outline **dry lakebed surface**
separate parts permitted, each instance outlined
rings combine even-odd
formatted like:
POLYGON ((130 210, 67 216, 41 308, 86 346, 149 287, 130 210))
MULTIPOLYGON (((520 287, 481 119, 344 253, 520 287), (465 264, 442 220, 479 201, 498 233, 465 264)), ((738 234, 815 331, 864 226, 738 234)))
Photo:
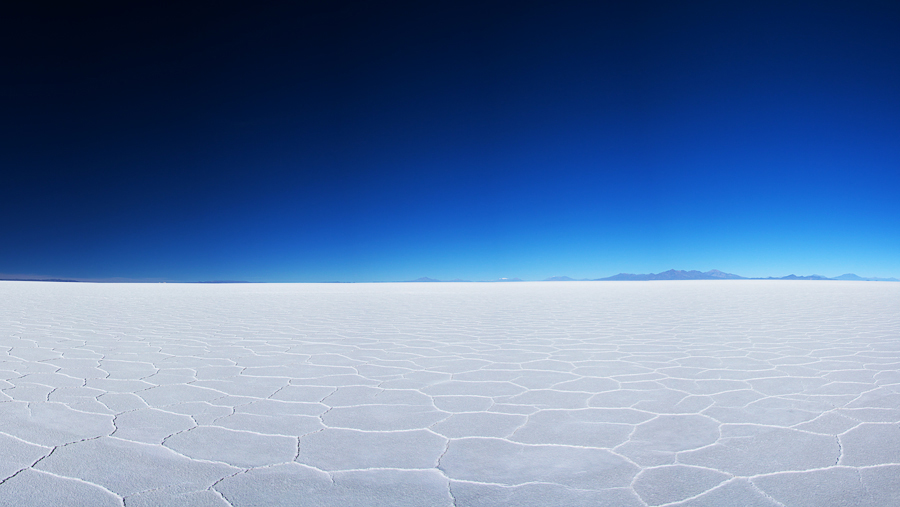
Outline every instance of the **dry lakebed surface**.
POLYGON ((119 506, 570 506, 799 507, 900 505, 900 283, 823 281, 665 281, 651 282, 394 283, 374 284, 125 284, 0 282, 0 505, 119 506))

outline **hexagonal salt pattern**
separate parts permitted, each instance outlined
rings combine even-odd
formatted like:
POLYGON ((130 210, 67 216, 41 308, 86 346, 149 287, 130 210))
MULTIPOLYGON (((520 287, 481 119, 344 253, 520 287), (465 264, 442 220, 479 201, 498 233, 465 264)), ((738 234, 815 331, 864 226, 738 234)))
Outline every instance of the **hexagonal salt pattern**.
POLYGON ((239 506, 643 506, 900 506, 900 284, 803 281, 692 281, 474 284, 274 284, 270 285, 80 284, 0 282, 0 505, 239 506))

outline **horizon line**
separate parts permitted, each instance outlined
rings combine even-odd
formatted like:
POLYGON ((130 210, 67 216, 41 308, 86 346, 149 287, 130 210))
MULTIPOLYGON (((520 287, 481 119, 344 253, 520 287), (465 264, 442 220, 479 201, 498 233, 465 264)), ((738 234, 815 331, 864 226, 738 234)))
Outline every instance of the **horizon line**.
POLYGON ((331 280, 327 281, 264 281, 232 280, 178 280, 154 278, 141 279, 120 277, 100 278, 58 277, 31 275, 0 274, 0 281, 56 282, 67 283, 170 283, 193 284, 240 284, 263 283, 324 283, 328 284, 341 283, 495 283, 540 282, 599 281, 685 281, 708 280, 777 280, 788 281, 792 280, 805 281, 900 281, 897 277, 870 276, 864 277, 849 272, 832 277, 814 274, 810 275, 795 275, 759 277, 746 277, 713 269, 705 272, 694 270, 688 271, 672 269, 658 273, 635 274, 622 272, 604 278, 573 278, 563 275, 558 275, 543 279, 522 279, 515 277, 504 277, 488 280, 469 280, 457 278, 450 280, 441 280, 423 276, 412 280, 386 280, 352 281, 331 280), (695 278, 650 278, 671 273, 691 275, 695 278), (697 278, 698 273, 707 277, 697 278))

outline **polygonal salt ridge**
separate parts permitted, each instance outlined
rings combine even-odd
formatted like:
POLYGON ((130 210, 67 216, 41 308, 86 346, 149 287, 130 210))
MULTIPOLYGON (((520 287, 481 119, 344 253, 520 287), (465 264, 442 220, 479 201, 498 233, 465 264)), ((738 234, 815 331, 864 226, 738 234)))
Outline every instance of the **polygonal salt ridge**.
POLYGON ((84 385, 83 379, 56 372, 36 372, 34 373, 27 373, 17 378, 8 379, 8 382, 14 385, 27 384, 34 384, 47 386, 52 388, 73 387, 80 387, 84 385))
MULTIPOLYGON (((454 373, 449 373, 445 380, 451 380, 477 382, 486 381, 511 381, 522 377, 526 370, 520 368, 515 370, 501 369, 490 369, 486 368, 454 373)), ((560 379, 557 381, 567 380, 573 378, 577 378, 577 376, 563 372, 541 372, 531 371, 531 375, 538 375, 543 374, 550 379, 560 379)), ((433 370, 424 370, 431 372, 433 370)), ((442 372, 433 372, 436 373, 444 373, 442 372)))
POLYGON ((104 378, 108 377, 108 373, 96 367, 67 367, 58 368, 55 372, 56 373, 76 378, 85 383, 87 379, 91 379, 104 378))
POLYGON ((619 389, 621 384, 617 381, 609 378, 591 377, 581 377, 571 380, 562 381, 551 385, 554 390, 561 391, 587 392, 592 394, 619 389))
POLYGON ((463 438, 451 440, 438 466, 451 480, 482 482, 512 486, 536 482, 554 483, 578 489, 596 490, 628 486, 638 470, 636 466, 619 456, 606 450, 554 445, 528 445, 495 438, 463 438), (553 463, 554 467, 547 467, 545 463, 553 463))
POLYGON ((522 367, 529 370, 534 370, 536 371, 543 370, 565 372, 569 372, 576 368, 576 367, 573 363, 556 359, 544 359, 540 360, 521 362, 522 367))
POLYGON ((239 375, 244 369, 243 367, 225 364, 226 365, 194 365, 192 369, 195 373, 195 377, 199 380, 210 380, 223 379, 239 375))
POLYGON ((47 401, 64 403, 68 404, 75 403, 94 402, 98 403, 98 397, 105 395, 104 391, 98 389, 85 387, 64 387, 62 388, 57 388, 50 392, 48 396, 47 401))
POLYGON ((98 401, 115 413, 120 413, 141 408, 145 408, 149 407, 145 401, 135 394, 131 393, 124 393, 106 392, 97 397, 98 401))
POLYGON ((111 436, 125 440, 154 444, 161 444, 168 437, 196 426, 196 422, 188 416, 151 408, 142 408, 118 414, 114 419, 113 423, 116 429, 111 436))
POLYGON ((812 420, 792 426, 794 428, 805 431, 832 435, 836 435, 842 433, 851 428, 857 426, 860 422, 845 416, 835 411, 828 411, 812 420))
POLYGON ((219 492, 213 489, 199 490, 193 487, 181 485, 175 485, 136 493, 123 499, 128 507, 157 507, 161 505, 168 507, 234 507, 219 492))
POLYGON ((220 463, 204 462, 188 458, 162 446, 145 444, 108 437, 102 437, 75 443, 56 449, 52 454, 35 465, 36 469, 67 477, 73 477, 102 487, 120 496, 126 496, 141 492, 179 484, 190 485, 196 490, 204 490, 222 478, 239 470, 220 463))
POLYGON ((696 497, 711 490, 733 477, 715 469, 694 466, 680 465, 665 465, 657 467, 645 468, 637 474, 631 486, 638 495, 647 505, 655 506, 677 502, 696 497))
POLYGON ((893 386, 900 385, 900 369, 891 369, 889 370, 884 370, 876 372, 874 376, 875 384, 883 386, 893 386))
POLYGON ((83 505, 90 505, 100 507, 120 507, 124 504, 121 497, 101 486, 77 479, 61 476, 47 472, 30 469, 25 469, 0 484, 3 494, 3 503, 10 505, 70 505, 74 502, 83 505))
POLYGON ((853 382, 833 381, 819 387, 808 390, 801 394, 808 396, 822 395, 839 396, 845 396, 848 401, 853 399, 858 396, 874 389, 871 383, 853 382))
POLYGON ((428 395, 462 395, 485 396, 495 397, 502 396, 511 396, 523 393, 527 390, 521 386, 508 382, 480 381, 482 382, 450 380, 425 387, 421 391, 428 395))
POLYGON ((452 413, 475 412, 480 412, 492 409, 494 402, 491 397, 483 396, 453 395, 442 395, 438 396, 430 396, 435 407, 439 410, 452 413))
POLYGON ((482 412, 456 413, 437 423, 430 426, 431 430, 448 438, 481 437, 509 437, 518 429, 524 425, 527 420, 525 415, 482 412))
POLYGON ((453 380, 454 375, 450 373, 425 370, 417 370, 402 375, 402 382, 409 382, 409 387, 400 386, 401 380, 387 381, 381 383, 380 387, 386 388, 409 389, 416 389, 442 382, 453 380))
POLYGON ((648 411, 668 412, 689 395, 686 393, 664 388, 654 389, 620 389, 613 391, 607 391, 595 394, 588 399, 587 405, 591 407, 620 408, 637 408, 648 411))
POLYGON ((409 389, 402 390, 398 389, 384 389, 367 386, 346 386, 338 388, 320 401, 324 404, 333 407, 348 407, 364 405, 420 405, 433 406, 432 398, 417 390, 409 389))
POLYGON ((436 409, 433 405, 408 405, 393 404, 389 405, 367 405, 335 407, 329 410, 321 416, 321 420, 326 426, 338 428, 347 428, 371 431, 393 431, 425 428, 437 422, 447 418, 450 414, 436 409))
POLYGON ((494 398, 498 403, 502 403, 518 405, 526 405, 534 407, 538 409, 552 409, 556 408, 569 409, 579 409, 588 407, 588 401, 593 394, 589 393, 566 391, 558 391, 551 389, 533 389, 513 396, 503 396, 494 398))
POLYGON ((838 464, 857 467, 866 466, 889 465, 900 464, 900 426, 896 423, 863 423, 845 432, 838 437, 841 445, 842 454, 838 464))
POLYGON ((705 448, 718 441, 720 437, 719 423, 708 417, 700 415, 661 415, 635 426, 627 442, 615 447, 615 451, 642 466, 654 466, 666 464, 674 464, 677 453, 688 450, 705 448))
POLYGON ((590 365, 580 366, 570 372, 580 376, 590 377, 613 378, 620 376, 646 374, 654 373, 655 369, 646 367, 633 363, 612 360, 608 361, 591 361, 590 365))
POLYGON ((419 368, 438 373, 462 374, 479 371, 493 363, 485 359, 478 359, 438 356, 440 357, 424 357, 411 359, 419 368))
POLYGON ((1 484, 20 471, 29 467, 42 458, 48 455, 54 447, 38 445, 5 433, 0 432, 0 484, 1 484))
POLYGON ((319 415, 307 415, 277 414, 271 415, 236 412, 217 418, 210 424, 220 427, 237 430, 249 431, 260 434, 269 435, 279 435, 291 437, 299 437, 325 428, 319 415))
POLYGON ((154 374, 158 372, 158 368, 149 362, 143 361, 128 361, 101 359, 98 366, 102 370, 108 372, 108 379, 131 380, 138 380, 154 374))
POLYGON ((223 463, 242 468, 264 466, 291 461, 296 454, 296 438, 280 435, 262 434, 244 430, 235 430, 211 426, 200 426, 175 434, 165 439, 163 445, 193 459, 206 460, 213 462, 223 463), (229 442, 228 446, 216 445, 222 441, 229 442))
POLYGON ((143 377, 143 380, 155 385, 178 384, 184 384, 193 382, 200 379, 198 379, 194 370, 189 368, 159 368, 157 372, 149 376, 143 377))
POLYGON ((86 378, 84 386, 103 390, 109 393, 133 393, 155 387, 154 385, 142 380, 123 380, 104 378, 86 378))
POLYGON ((208 387, 189 384, 182 384, 158 386, 154 386, 150 383, 150 387, 133 392, 151 407, 163 407, 188 402, 210 401, 221 398, 227 394, 227 393, 208 387))
POLYGON ((289 385, 290 379, 286 377, 255 377, 242 375, 225 380, 202 380, 191 382, 191 386, 207 388, 214 390, 227 395, 260 398, 267 398, 289 385))
POLYGON ((786 472, 770 474, 752 478, 752 483, 769 497, 781 505, 801 507, 809 507, 821 505, 842 505, 877 506, 890 504, 877 503, 876 498, 886 499, 884 493, 896 494, 899 489, 889 487, 884 491, 870 490, 863 481, 859 469, 838 466, 799 472, 786 472))
POLYGON ((674 378, 663 379, 658 381, 662 386, 688 393, 698 395, 712 395, 743 390, 752 389, 751 384, 745 380, 713 379, 696 379, 674 378))
POLYGON ((602 448, 613 448, 627 441, 635 430, 636 425, 654 418, 654 414, 626 408, 622 409, 601 409, 596 408, 576 410, 546 410, 530 415, 525 423, 508 438, 513 441, 531 444, 552 444, 602 448))
POLYGON ((852 370, 842 370, 832 371, 825 374, 821 377, 830 381, 843 382, 860 382, 871 386, 879 372, 871 369, 854 369, 852 370))
MULTIPOLYGON (((376 379, 371 379, 358 375, 331 375, 320 377, 299 379, 295 378, 290 379, 289 384, 286 388, 281 390, 278 394, 294 387, 299 387, 304 388, 312 386, 327 387, 332 389, 345 386, 366 386, 383 387, 385 381, 376 379)), ((273 394, 273 398, 277 397, 273 394)))
POLYGON ((34 402, 47 401, 49 396, 55 389, 46 385, 24 382, 18 382, 18 379, 14 379, 10 382, 17 382, 11 387, 2 389, 4 395, 13 400, 27 402, 34 402))
POLYGON ((293 463, 255 469, 229 477, 216 484, 214 488, 235 505, 253 504, 266 505, 291 505, 301 498, 312 505, 382 505, 411 506, 428 505, 449 507, 455 503, 449 493, 448 480, 435 470, 394 470, 386 469, 327 473, 311 467, 293 463))
POLYGON ((862 408, 869 409, 873 408, 896 409, 900 406, 900 393, 889 387, 877 387, 869 391, 861 393, 856 399, 842 407, 848 409, 862 408))
POLYGON ((515 506, 520 507, 543 507, 549 505, 564 505, 568 507, 642 507, 646 506, 631 488, 622 487, 597 490, 581 490, 551 483, 532 483, 515 486, 482 483, 471 481, 451 480, 450 490, 458 506, 475 507, 515 506))
POLYGON ((358 370, 352 366, 334 365, 318 365, 305 363, 285 364, 267 364, 259 366, 247 366, 245 360, 242 360, 240 365, 243 369, 240 374, 251 377, 275 377, 298 378, 315 378, 330 375, 348 375, 357 374, 358 370))
POLYGON ((48 363, 31 361, 11 362, 5 362, 7 368, 12 367, 16 373, 16 377, 31 373, 52 373, 56 372, 60 369, 48 363))
POLYGON ((744 478, 732 478, 694 497, 667 505, 671 507, 715 507, 730 506, 753 507, 785 507, 785 505, 777 501, 761 490, 748 480, 744 478))
POLYGON ((62 369, 71 368, 77 369, 84 368, 93 368, 98 366, 101 356, 94 358, 83 358, 71 357, 73 352, 69 351, 63 352, 62 357, 43 361, 44 362, 62 369))
POLYGON ((331 386, 295 385, 288 385, 274 393, 266 399, 277 401, 304 403, 320 403, 331 394, 336 391, 337 387, 331 386))
POLYGON ((62 358, 62 354, 49 348, 39 347, 13 347, 8 350, 7 355, 13 358, 19 359, 32 362, 36 362, 62 358))
POLYGON ((0 404, 0 428, 4 428, 5 433, 28 442, 45 446, 56 446, 109 434, 115 429, 112 423, 112 416, 74 410, 66 404, 51 402, 31 403, 11 401, 0 404))
POLYGON ((708 467, 739 476, 751 476, 786 471, 805 470, 833 466, 841 454, 841 449, 835 436, 810 433, 786 428, 746 424, 726 424, 721 427, 721 438, 715 444, 696 450, 680 452, 678 458, 679 463, 708 467))
POLYGON ((767 397, 750 403, 741 408, 721 407, 713 406, 703 411, 704 414, 724 423, 750 423, 764 425, 790 427, 813 419, 822 413, 834 409, 833 405, 819 401, 810 401, 802 399, 790 399, 783 397, 767 397))

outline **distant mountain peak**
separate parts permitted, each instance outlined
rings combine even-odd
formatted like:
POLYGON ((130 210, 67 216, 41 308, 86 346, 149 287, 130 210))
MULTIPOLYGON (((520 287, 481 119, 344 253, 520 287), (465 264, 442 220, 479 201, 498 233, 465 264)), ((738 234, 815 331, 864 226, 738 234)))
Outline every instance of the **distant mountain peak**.
POLYGON ((868 279, 859 276, 853 273, 848 273, 832 278, 835 280, 842 280, 863 281, 868 279))

